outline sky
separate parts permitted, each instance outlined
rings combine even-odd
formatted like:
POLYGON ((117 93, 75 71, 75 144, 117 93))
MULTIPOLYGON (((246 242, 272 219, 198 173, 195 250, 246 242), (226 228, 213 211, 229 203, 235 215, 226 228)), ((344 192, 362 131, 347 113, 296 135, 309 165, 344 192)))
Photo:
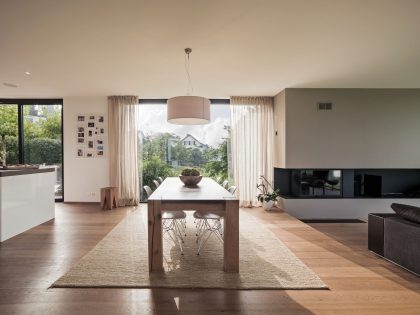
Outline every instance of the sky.
POLYGON ((182 138, 189 133, 201 142, 210 146, 215 147, 223 141, 223 137, 227 137, 227 132, 224 128, 225 125, 230 125, 230 116, 229 105, 211 105, 211 123, 204 125, 178 125, 167 123, 167 114, 166 105, 146 104, 141 104, 139 112, 139 121, 140 129, 146 137, 157 132, 166 132, 173 133, 182 138))

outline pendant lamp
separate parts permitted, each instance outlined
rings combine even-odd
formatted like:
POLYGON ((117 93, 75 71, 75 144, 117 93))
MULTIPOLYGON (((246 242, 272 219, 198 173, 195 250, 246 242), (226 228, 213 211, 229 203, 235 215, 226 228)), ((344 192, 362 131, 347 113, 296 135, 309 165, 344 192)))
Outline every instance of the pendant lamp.
MULTIPOLYGON (((206 98, 198 96, 184 95, 186 96, 179 96, 173 97, 168 99, 167 104, 167 120, 169 123, 181 125, 199 125, 206 124, 210 122, 210 101, 206 98)), ((186 48, 185 51, 187 60, 186 61, 186 66, 187 78, 191 92, 193 91, 190 74, 190 67, 189 56, 192 51, 190 48, 186 48)))

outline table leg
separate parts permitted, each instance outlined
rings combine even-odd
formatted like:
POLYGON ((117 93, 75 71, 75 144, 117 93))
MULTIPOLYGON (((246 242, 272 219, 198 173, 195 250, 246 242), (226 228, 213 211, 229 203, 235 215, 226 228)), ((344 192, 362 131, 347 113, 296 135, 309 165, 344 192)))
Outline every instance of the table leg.
POLYGON ((224 272, 230 272, 235 273, 239 272, 239 200, 226 200, 225 203, 224 233, 224 272))
POLYGON ((160 200, 156 201, 148 201, 148 234, 149 266, 149 272, 159 271, 163 271, 163 253, 162 230, 162 222, 161 205, 161 201, 160 200))

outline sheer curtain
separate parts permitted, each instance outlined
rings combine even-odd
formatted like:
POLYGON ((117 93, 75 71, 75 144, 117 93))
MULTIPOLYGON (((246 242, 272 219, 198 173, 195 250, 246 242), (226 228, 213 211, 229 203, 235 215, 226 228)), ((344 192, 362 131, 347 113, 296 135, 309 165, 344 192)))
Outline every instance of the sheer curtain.
POLYGON ((233 172, 235 183, 238 187, 240 206, 245 207, 251 207, 260 205, 256 197, 258 193, 256 186, 261 175, 264 175, 272 185, 273 179, 273 118, 273 97, 231 97, 231 139, 232 161, 233 172))
POLYGON ((109 131, 110 172, 110 185, 118 187, 118 205, 122 206, 137 205, 139 201, 139 178, 137 154, 137 124, 138 96, 108 96, 109 131))

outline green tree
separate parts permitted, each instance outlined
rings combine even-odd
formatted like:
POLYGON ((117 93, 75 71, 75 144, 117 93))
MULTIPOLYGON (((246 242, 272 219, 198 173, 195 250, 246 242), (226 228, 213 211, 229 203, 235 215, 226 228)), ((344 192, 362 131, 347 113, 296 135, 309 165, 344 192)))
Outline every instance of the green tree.
POLYGON ((61 111, 55 110, 52 114, 48 115, 46 119, 42 120, 40 124, 41 133, 41 137, 51 139, 61 140, 61 111))
MULTIPOLYGON (((174 134, 166 133, 159 133, 149 136, 143 137, 142 142, 143 159, 142 163, 143 177, 143 185, 147 185, 154 189, 155 187, 153 181, 160 177, 165 178, 169 176, 178 176, 183 168, 187 166, 197 168, 203 175, 211 177, 215 179, 220 176, 223 180, 228 178, 228 139, 226 139, 216 148, 208 148, 203 151, 197 148, 189 148, 180 143, 180 138, 174 134), (178 161, 180 167, 173 167, 168 162, 178 161)), ((147 199, 142 188, 142 200, 147 199)))
POLYGON ((187 161, 189 158, 189 154, 188 150, 185 146, 178 142, 171 148, 171 153, 172 160, 183 161, 187 161))
POLYGON ((199 166, 203 164, 203 154, 200 149, 194 148, 190 150, 190 162, 192 165, 193 166, 199 166))
POLYGON ((167 161, 168 157, 168 146, 172 139, 180 139, 173 134, 167 133, 158 133, 151 136, 148 136, 143 139, 143 155, 145 160, 153 156, 157 156, 163 161, 167 161))
POLYGON ((215 149, 212 148, 207 150, 206 155, 206 159, 209 161, 204 165, 204 169, 207 175, 215 179, 219 177, 223 180, 229 179, 228 178, 228 140, 226 137, 223 142, 215 149))
POLYGON ((6 162, 9 164, 19 163, 18 138, 18 109, 17 105, 0 105, 0 147, 3 147, 2 139, 4 139, 6 146, 7 151, 6 158, 6 162))
POLYGON ((17 137, 18 135, 18 110, 17 105, 0 105, 0 136, 13 136, 17 137))
MULTIPOLYGON (((155 155, 143 160, 143 176, 142 180, 144 185, 150 186, 153 190, 155 187, 153 181, 160 177, 165 178, 171 176, 175 176, 172 170, 168 164, 164 161, 162 161, 160 157, 155 155)), ((145 198, 145 193, 143 189, 142 190, 143 201, 145 198)))
MULTIPOLYGON (((43 106, 40 107, 40 116, 33 106, 23 106, 24 124, 24 137, 25 163, 41 163, 54 164, 61 163, 61 111, 59 107, 54 108, 51 113, 51 107, 43 106), (39 119, 32 121, 29 116, 37 114, 39 119)), ((18 134, 18 105, 0 105, 0 139, 4 135, 7 149, 7 163, 11 164, 19 162, 18 134)))

